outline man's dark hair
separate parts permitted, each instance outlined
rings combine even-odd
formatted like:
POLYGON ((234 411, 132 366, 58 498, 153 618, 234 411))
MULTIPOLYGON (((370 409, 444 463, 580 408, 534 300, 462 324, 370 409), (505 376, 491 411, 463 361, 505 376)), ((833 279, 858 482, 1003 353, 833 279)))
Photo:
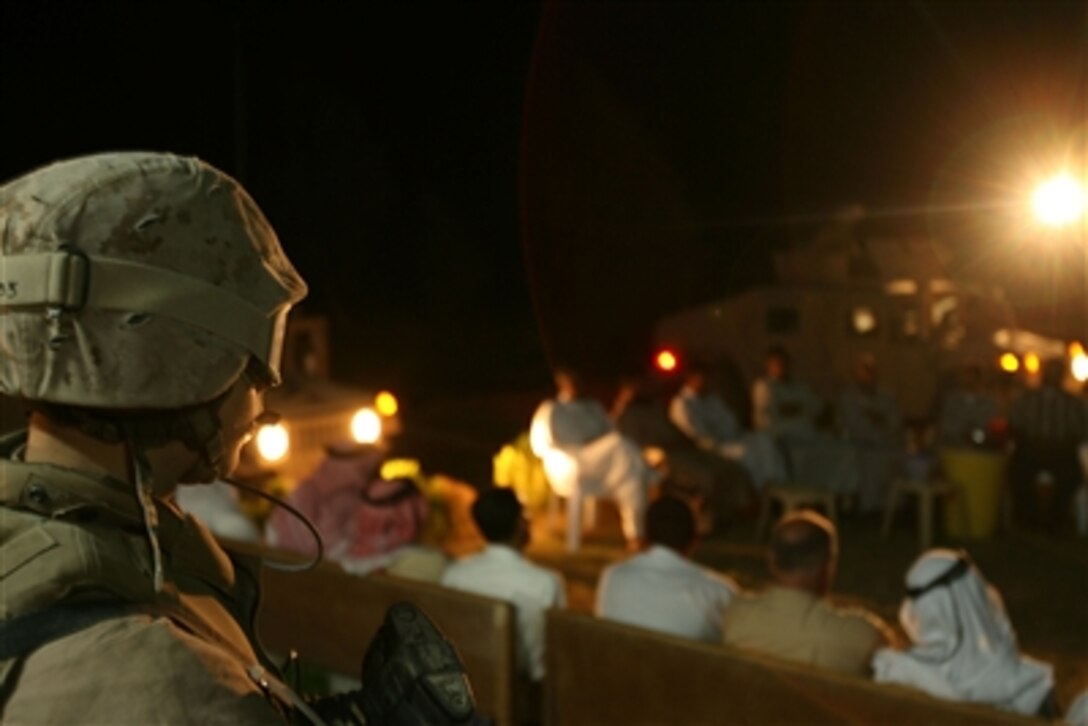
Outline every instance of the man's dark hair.
POLYGON ((662 545, 683 553, 693 544, 696 535, 695 518, 690 506, 682 500, 671 496, 664 496, 651 503, 646 512, 646 525, 647 539, 650 543, 662 545))
POLYGON ((775 526, 771 543, 771 560, 775 568, 782 572, 789 573, 809 572, 817 570, 827 561, 837 555, 837 537, 833 525, 820 515, 810 512, 797 512, 785 515, 775 526))
POLYGON ((517 531, 522 515, 522 507, 515 493, 511 489, 495 487, 481 492, 472 506, 471 513, 478 529, 489 542, 504 542, 512 538, 517 531))

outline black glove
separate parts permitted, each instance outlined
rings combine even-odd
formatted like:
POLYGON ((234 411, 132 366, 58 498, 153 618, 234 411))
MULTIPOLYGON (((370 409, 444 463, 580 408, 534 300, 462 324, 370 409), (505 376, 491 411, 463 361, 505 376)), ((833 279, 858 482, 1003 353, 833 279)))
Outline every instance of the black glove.
POLYGON ((471 688, 455 648, 423 611, 411 603, 401 602, 390 607, 383 622, 367 650, 362 663, 362 689, 321 699, 310 704, 314 711, 329 724, 364 724, 368 726, 468 724, 473 721, 475 706, 471 688))

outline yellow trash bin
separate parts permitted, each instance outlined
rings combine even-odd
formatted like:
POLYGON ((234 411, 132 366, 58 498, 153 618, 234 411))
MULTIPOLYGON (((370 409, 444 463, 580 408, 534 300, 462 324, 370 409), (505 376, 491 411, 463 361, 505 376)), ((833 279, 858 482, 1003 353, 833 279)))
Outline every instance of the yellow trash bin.
POLYGON ((948 448, 940 451, 939 456, 944 479, 958 487, 958 495, 946 499, 945 514, 945 531, 949 537, 967 539, 984 539, 992 537, 998 528, 1007 461, 1006 453, 966 448, 948 448), (966 518, 963 510, 966 505, 966 518))

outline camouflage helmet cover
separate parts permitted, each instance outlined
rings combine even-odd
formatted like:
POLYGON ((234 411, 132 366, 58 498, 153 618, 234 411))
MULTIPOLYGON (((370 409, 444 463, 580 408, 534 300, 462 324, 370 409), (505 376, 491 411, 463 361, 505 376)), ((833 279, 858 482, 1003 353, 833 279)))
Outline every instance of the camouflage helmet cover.
POLYGON ((306 294, 306 285, 286 257, 271 226, 239 183, 200 160, 159 153, 124 152, 81 157, 44 167, 0 187, 0 393, 23 398, 85 407, 170 409, 209 401, 225 390, 253 359, 263 364, 273 381, 277 381, 283 327, 288 309, 306 294))

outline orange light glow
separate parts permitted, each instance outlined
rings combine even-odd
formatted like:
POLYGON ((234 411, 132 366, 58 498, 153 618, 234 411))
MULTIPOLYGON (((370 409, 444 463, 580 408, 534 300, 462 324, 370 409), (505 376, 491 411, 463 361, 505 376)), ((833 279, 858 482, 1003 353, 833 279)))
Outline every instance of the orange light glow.
POLYGON ((664 372, 671 372, 676 370, 679 362, 677 356, 671 351, 666 349, 659 352, 655 358, 655 362, 658 369, 664 372))
POLYGON ((1027 353, 1024 357, 1023 362, 1024 368, 1026 372, 1033 375, 1038 373, 1041 367, 1041 363, 1039 357, 1033 353, 1027 353))
POLYGON ((1070 358, 1076 358, 1085 355, 1085 347, 1078 341, 1071 341, 1068 346, 1068 353, 1070 358))
POLYGON ((1016 355, 1009 353, 1005 353, 1000 357, 999 364, 1002 370, 1009 373, 1014 373, 1018 371, 1020 366, 1020 362, 1016 355))

